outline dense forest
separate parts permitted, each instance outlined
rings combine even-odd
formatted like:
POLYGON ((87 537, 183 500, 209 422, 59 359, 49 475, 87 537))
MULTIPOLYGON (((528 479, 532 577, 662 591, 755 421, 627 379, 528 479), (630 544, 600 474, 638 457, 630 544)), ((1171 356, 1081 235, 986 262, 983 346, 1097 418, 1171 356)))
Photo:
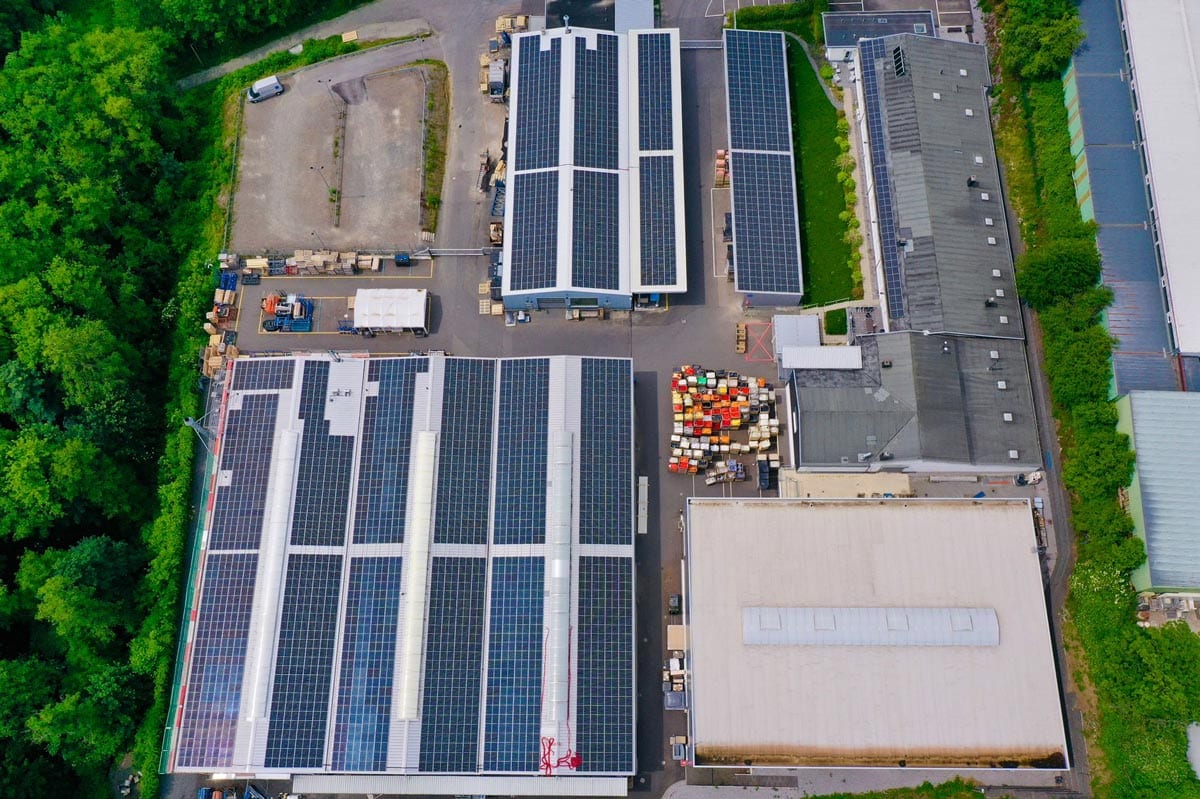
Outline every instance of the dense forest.
MULTIPOLYGON (((211 287, 202 229, 217 200, 210 178, 221 131, 220 107, 178 94, 173 83, 201 57, 215 58, 347 6, 303 0, 246 3, 239 0, 0 0, 0 377, 0 795, 106 796, 111 770, 132 750, 134 767, 151 773, 157 764, 178 621, 181 561, 188 525, 188 490, 194 442, 178 421, 198 406, 190 340, 177 329, 184 313, 211 287)), ((153 792, 158 781, 148 772, 145 786, 153 792)))

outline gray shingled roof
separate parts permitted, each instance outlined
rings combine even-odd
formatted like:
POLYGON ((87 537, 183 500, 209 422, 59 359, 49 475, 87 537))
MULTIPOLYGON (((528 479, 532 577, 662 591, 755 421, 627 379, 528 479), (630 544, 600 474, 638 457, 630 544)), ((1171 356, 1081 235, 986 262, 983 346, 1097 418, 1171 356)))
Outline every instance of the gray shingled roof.
POLYGON ((876 70, 881 80, 880 94, 899 243, 883 242, 883 246, 900 246, 902 253, 904 294, 907 314, 895 327, 924 331, 1018 337, 1024 336, 1016 294, 1013 267, 988 114, 987 86, 991 83, 984 46, 908 34, 885 37, 884 57, 861 68, 876 70))
POLYGON ((860 337, 857 342, 863 349, 864 369, 853 372, 798 370, 793 375, 800 433, 800 460, 802 465, 851 465, 859 463, 859 454, 871 452, 873 462, 881 452, 889 452, 897 465, 914 461, 1003 466, 1033 466, 1041 463, 1029 378, 1022 341, 901 332, 860 337), (1018 450, 1018 459, 1009 458, 1010 450, 1018 450), (1012 421, 1004 421, 1004 413, 1012 414, 1012 421))

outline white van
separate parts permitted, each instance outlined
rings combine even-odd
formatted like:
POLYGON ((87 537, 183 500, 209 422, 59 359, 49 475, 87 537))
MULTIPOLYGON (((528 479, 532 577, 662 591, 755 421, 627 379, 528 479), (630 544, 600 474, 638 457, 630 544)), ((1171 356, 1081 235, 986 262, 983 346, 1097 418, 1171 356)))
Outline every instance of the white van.
POLYGON ((251 103, 256 103, 283 93, 284 89, 277 76, 274 75, 257 81, 247 90, 247 97, 251 103))

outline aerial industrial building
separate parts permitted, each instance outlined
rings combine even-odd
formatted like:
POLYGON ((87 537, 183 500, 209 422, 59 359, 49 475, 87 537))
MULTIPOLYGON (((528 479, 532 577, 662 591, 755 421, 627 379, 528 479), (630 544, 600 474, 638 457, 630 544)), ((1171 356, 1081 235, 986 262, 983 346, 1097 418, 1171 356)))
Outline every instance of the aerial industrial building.
POLYGON ((629 309, 637 296, 687 292, 678 30, 663 29, 617 33, 579 28, 560 28, 521 34, 513 39, 504 253, 501 289, 504 303, 509 310, 560 307, 629 309))
POLYGON ((1123 500, 1134 522, 1134 532, 1146 546, 1146 561, 1132 573, 1132 583, 1138 591, 1171 594, 1200 594, 1200 548, 1197 544, 1195 519, 1200 512, 1200 499, 1196 494, 1191 463, 1200 449, 1200 395, 1188 392, 1132 391, 1117 401, 1119 419, 1118 430, 1128 435, 1137 457, 1134 476, 1123 500))
POLYGON ((937 25, 933 10, 891 11, 884 12, 868 11, 822 12, 823 40, 825 44, 825 58, 833 62, 848 62, 857 58, 859 42, 864 39, 877 38, 894 34, 909 33, 917 35, 937 36, 937 25))
POLYGON ((728 29, 724 30, 724 50, 731 191, 732 245, 735 290, 744 295, 743 302, 749 306, 798 306, 803 294, 803 273, 792 133, 792 119, 784 33, 728 29))
POLYGON ((1031 508, 1026 500, 799 500, 690 498, 686 509, 685 620, 688 626, 687 677, 691 756, 696 766, 766 769, 807 767, 1016 768, 1067 769, 1068 750, 1031 508))
POLYGON ((498 360, 430 356, 370 359, 326 355, 236 360, 223 404, 207 512, 197 558, 195 586, 169 735, 171 771, 292 778, 300 792, 624 796, 635 759, 632 370, 629 360, 565 356, 498 360))
POLYGON ((792 428, 795 462, 800 469, 1025 472, 1042 464, 1014 267, 988 113, 988 64, 984 47, 925 35, 899 34, 859 41, 857 86, 872 243, 881 307, 877 314, 851 314, 851 347, 823 347, 843 356, 835 359, 810 347, 792 350, 779 364, 788 377, 796 415, 792 428))
MULTIPOLYGON (((1074 167, 1075 192, 1082 220, 1097 224, 1096 240, 1101 257, 1103 284, 1113 291, 1113 303, 1104 311, 1104 325, 1118 342, 1112 354, 1114 393, 1120 395, 1132 390, 1179 390, 1182 374, 1192 374, 1191 383, 1200 383, 1200 358, 1178 358, 1168 315, 1169 297, 1160 257, 1143 149, 1150 129, 1138 122, 1132 91, 1128 56, 1118 0, 1085 0, 1079 4, 1080 19, 1086 33, 1086 43, 1075 54, 1063 78, 1074 167)), ((1159 47, 1178 43, 1174 30, 1168 39, 1155 38, 1143 60, 1167 65, 1172 87, 1188 74, 1186 58, 1159 52, 1159 47)), ((1157 117, 1172 110, 1159 108, 1150 115, 1158 133, 1182 142, 1182 128, 1162 130, 1157 117)), ((1134 11, 1140 18, 1153 3, 1138 3, 1134 11)), ((1151 87, 1150 100, 1163 102, 1157 88, 1151 87)), ((1167 176, 1167 185, 1174 183, 1174 176, 1167 176)))

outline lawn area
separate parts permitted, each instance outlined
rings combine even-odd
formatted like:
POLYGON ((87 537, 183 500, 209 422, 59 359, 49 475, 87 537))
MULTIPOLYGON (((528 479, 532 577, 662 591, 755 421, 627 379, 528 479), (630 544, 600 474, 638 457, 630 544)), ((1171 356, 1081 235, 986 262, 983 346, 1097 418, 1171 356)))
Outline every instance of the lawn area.
POLYGON ((838 113, 825 94, 819 79, 800 45, 789 38, 787 45, 793 131, 793 145, 796 155, 797 185, 805 281, 805 305, 818 305, 841 301, 851 297, 854 283, 850 265, 851 249, 846 242, 847 224, 840 216, 845 209, 844 188, 839 182, 836 161, 841 152, 836 141, 838 113))
POLYGON ((915 788, 901 788, 863 794, 839 794, 820 797, 820 799, 976 799, 979 795, 976 788, 969 784, 956 779, 936 786, 927 783, 915 788))

